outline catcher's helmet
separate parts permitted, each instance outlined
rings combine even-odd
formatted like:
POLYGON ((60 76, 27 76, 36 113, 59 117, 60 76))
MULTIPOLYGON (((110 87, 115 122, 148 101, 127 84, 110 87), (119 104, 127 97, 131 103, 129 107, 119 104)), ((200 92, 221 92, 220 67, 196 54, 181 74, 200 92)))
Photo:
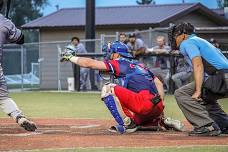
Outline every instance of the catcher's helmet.
POLYGON ((102 49, 102 53, 103 52, 106 59, 110 59, 111 54, 113 53, 117 53, 126 58, 133 58, 133 56, 129 53, 128 48, 129 47, 125 44, 119 41, 117 41, 113 42, 110 46, 110 49, 107 44, 104 45, 102 49))
POLYGON ((110 51, 110 52, 115 53, 117 53, 124 57, 129 58, 133 58, 133 57, 128 51, 128 46, 125 44, 119 41, 115 41, 115 42, 111 44, 110 51))

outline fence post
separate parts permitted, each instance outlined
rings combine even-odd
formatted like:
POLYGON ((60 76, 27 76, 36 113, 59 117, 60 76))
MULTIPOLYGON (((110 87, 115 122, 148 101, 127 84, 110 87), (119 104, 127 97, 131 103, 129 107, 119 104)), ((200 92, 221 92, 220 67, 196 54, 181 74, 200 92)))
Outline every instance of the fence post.
MULTIPOLYGON (((75 79, 74 82, 75 89, 76 91, 80 91, 80 67, 78 65, 74 64, 72 64, 73 68, 73 74, 75 79)), ((92 82, 91 83, 92 85, 92 82)))
POLYGON ((120 40, 119 39, 119 32, 116 32, 116 41, 120 40))
POLYGON ((175 90, 175 85, 171 78, 172 76, 173 75, 174 75, 176 71, 175 72, 176 67, 175 63, 175 59, 174 55, 170 55, 169 60, 170 58, 170 72, 169 87, 169 93, 173 94, 175 90))
POLYGON ((149 47, 152 47, 152 30, 153 30, 150 26, 149 29, 149 45, 148 43, 149 47))
POLYGON ((101 50, 104 44, 104 34, 102 34, 100 35, 101 43, 100 41, 101 48, 101 50))
POLYGON ((24 71, 24 59, 23 48, 24 50, 23 45, 21 45, 21 91, 23 91, 24 85, 23 87, 24 80, 23 82, 24 77, 24 73, 23 75, 24 71))
POLYGON ((58 91, 62 90, 61 89, 61 76, 60 73, 61 75, 60 70, 60 59, 61 49, 60 45, 57 44, 57 81, 58 91))

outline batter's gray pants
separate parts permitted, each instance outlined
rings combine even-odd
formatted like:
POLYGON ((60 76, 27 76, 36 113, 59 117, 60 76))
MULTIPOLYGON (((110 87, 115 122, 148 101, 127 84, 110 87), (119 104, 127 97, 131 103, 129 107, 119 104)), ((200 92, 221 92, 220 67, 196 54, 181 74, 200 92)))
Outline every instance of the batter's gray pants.
POLYGON ((8 91, 5 78, 4 79, 3 70, 1 64, 0 65, 0 109, 5 113, 9 115, 15 119, 18 115, 22 115, 22 113, 19 109, 16 104, 12 99, 8 97, 8 91))
POLYGON ((226 127, 228 127, 228 116, 222 109, 217 102, 216 99, 215 99, 212 103, 210 99, 210 103, 204 104, 199 103, 199 102, 192 99, 191 97, 193 94, 195 90, 195 84, 196 83, 192 82, 176 90, 174 94, 175 97, 178 105, 182 111, 188 121, 196 128, 211 124, 211 123, 216 122, 219 126, 222 129, 226 127))

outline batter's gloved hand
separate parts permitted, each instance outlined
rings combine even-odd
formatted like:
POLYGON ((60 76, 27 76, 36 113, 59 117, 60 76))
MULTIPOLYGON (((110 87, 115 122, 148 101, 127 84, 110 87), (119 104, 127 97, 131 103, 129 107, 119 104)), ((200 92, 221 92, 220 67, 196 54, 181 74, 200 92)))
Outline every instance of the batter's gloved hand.
POLYGON ((66 49, 64 50, 65 51, 61 53, 60 56, 61 57, 60 62, 69 61, 70 59, 71 58, 76 55, 74 50, 70 47, 66 47, 66 49))
POLYGON ((23 128, 28 131, 35 131, 37 128, 34 122, 33 122, 29 120, 23 116, 19 116, 16 118, 16 122, 23 128))

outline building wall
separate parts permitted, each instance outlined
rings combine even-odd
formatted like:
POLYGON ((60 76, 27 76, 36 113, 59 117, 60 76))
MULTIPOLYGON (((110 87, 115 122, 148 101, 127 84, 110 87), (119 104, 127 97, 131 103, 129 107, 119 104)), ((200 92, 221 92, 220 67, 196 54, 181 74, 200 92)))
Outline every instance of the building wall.
MULTIPOLYGON (((80 38, 80 39, 84 39, 85 37, 85 33, 83 30, 61 29, 46 29, 44 30, 40 30, 40 42, 53 42, 51 43, 41 43, 40 48, 40 56, 43 60, 40 64, 40 80, 41 86, 40 84, 41 89, 57 89, 60 85, 62 89, 66 89, 67 87, 67 78, 69 77, 73 77, 72 67, 72 63, 59 63, 59 57, 58 59, 59 49, 63 51, 65 46, 69 44, 71 39, 71 37, 76 36, 80 38), (53 43, 56 41, 67 41, 69 42, 63 43, 57 42, 59 43, 53 43), (58 66, 60 70, 60 73, 58 73, 58 66)), ((96 34, 96 38, 100 39, 100 35, 105 33, 107 35, 115 35, 117 31, 122 31, 120 32, 126 31, 128 30, 114 29, 109 29, 105 30, 101 29, 98 29, 96 34)), ((96 52, 102 51, 100 50, 101 46, 100 41, 96 41, 96 52)), ((114 37, 110 38, 106 37, 104 41, 112 41, 116 39, 114 37)), ((133 29, 129 29, 129 31, 133 31, 133 29)))
POLYGON ((212 27, 219 26, 214 22, 210 20, 210 19, 203 15, 199 12, 195 11, 195 12, 190 13, 187 15, 175 21, 173 21, 174 24, 178 24, 182 22, 187 22, 191 23, 195 26, 200 27, 212 27))
MULTIPOLYGON (((40 71, 41 89, 57 89, 59 84, 63 90, 67 88, 67 77, 73 77, 72 68, 71 63, 59 63, 58 53, 59 49, 63 50, 68 43, 53 43, 51 44, 42 44, 40 47, 40 58, 44 58, 40 65, 40 71), (58 73, 58 66, 60 70, 60 73, 58 73)), ((60 41, 64 41, 68 40, 70 41, 71 37, 76 36, 81 39, 85 39, 85 30, 67 29, 68 28, 62 29, 58 29, 52 28, 54 29, 44 29, 40 30, 40 42, 60 41)), ((210 21, 207 17, 203 16, 198 12, 193 12, 177 20, 173 21, 173 23, 177 24, 184 21, 190 22, 196 26, 208 27, 217 26, 214 22, 210 21)), ((99 39, 101 34, 114 35, 118 32, 126 32, 135 31, 136 28, 142 30, 142 27, 138 28, 137 25, 133 28, 123 28, 125 29, 117 28, 102 28, 96 29, 96 38, 99 39)), ((145 42, 150 46, 155 44, 155 38, 159 35, 166 35, 166 33, 157 32, 153 32, 152 37, 152 42, 148 42, 149 36, 148 32, 140 34, 145 38, 145 42)), ((219 38, 226 42, 227 42, 227 34, 221 33, 221 38, 218 33, 210 34, 208 36, 204 33, 201 35, 208 39, 213 36, 215 38, 219 38)), ((99 52, 101 45, 99 42, 96 42, 96 51, 99 52)), ((114 36, 113 38, 106 37, 104 41, 111 41, 115 40, 114 36)), ((148 30, 148 25, 144 27, 148 30)))

